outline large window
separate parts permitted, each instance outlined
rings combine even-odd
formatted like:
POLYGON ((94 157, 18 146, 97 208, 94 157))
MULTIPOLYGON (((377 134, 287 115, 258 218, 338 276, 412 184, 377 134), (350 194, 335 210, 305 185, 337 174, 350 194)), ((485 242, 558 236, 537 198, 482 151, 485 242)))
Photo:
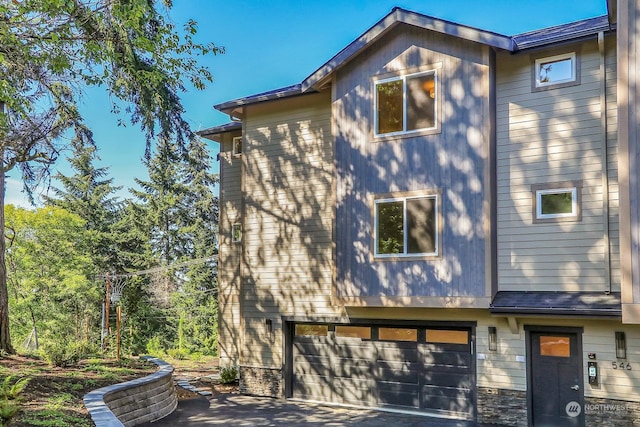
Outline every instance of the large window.
POLYGON ((375 256, 380 257, 411 256, 434 256, 438 254, 438 234, 437 195, 415 197, 380 199, 375 200, 375 256))
POLYGON ((535 88, 541 88, 552 87, 558 85, 577 83, 578 81, 576 54, 573 52, 564 54, 541 58, 535 60, 535 88))
POLYGON ((375 83, 375 135, 379 136, 417 131, 427 129, 432 129, 436 127, 436 100, 437 96, 436 75, 435 71, 428 72, 381 80, 375 83))

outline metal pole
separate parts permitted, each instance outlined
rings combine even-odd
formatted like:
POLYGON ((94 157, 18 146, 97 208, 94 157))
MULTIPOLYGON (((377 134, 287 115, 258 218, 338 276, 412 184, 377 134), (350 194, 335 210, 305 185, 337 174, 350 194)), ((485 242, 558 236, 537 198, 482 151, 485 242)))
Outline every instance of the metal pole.
POLYGON ((117 306, 116 307, 116 322, 117 344, 117 360, 120 361, 121 359, 121 306, 119 305, 117 306))
POLYGON ((105 303, 102 303, 102 308, 101 329, 101 340, 100 346, 101 344, 101 350, 104 351, 105 349, 106 328, 105 325, 105 303))
POLYGON ((110 321, 109 323, 110 317, 110 280, 109 273, 106 273, 106 305, 106 326, 107 334, 111 333, 110 332, 110 321))

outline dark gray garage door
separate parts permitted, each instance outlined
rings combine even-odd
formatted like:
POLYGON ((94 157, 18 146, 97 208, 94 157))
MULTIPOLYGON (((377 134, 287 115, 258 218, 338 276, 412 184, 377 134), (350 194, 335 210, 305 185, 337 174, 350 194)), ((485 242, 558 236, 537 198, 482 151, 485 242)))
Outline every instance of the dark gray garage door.
POLYGON ((374 325, 295 324, 292 328, 291 369, 291 396, 296 398, 372 407, 390 408, 425 412, 472 420, 475 416, 475 366, 471 351, 472 345, 472 329, 463 327, 374 325))

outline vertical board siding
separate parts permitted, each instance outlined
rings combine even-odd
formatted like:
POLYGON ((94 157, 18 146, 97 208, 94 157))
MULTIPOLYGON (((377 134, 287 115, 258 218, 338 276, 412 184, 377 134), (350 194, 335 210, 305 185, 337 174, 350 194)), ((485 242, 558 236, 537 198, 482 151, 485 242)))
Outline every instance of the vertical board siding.
POLYGON ((240 335, 241 329, 240 314, 240 276, 241 244, 232 242, 231 230, 232 224, 241 221, 242 201, 242 157, 233 156, 232 143, 232 137, 240 136, 240 132, 231 134, 225 134, 220 145, 220 173, 221 189, 220 198, 218 291, 219 299, 219 329, 218 334, 220 366, 227 366, 237 364, 240 357, 240 335))
POLYGON ((243 358, 244 365, 281 367, 282 361, 281 316, 335 316, 335 310, 330 304, 333 266, 332 244, 333 199, 332 195, 333 169, 333 152, 331 130, 330 93, 316 94, 250 107, 245 120, 245 185, 244 250, 243 315, 245 320, 243 358), (266 319, 271 319, 275 331, 269 333, 266 326, 266 319))
MULTIPOLYGON (((497 138, 498 284, 500 290, 604 291, 607 274, 603 200, 603 130, 601 125, 599 53, 596 41, 591 40, 576 46, 580 63, 580 85, 533 92, 531 87, 533 62, 531 54, 512 55, 499 54, 497 58, 497 138), (531 185, 582 180, 582 221, 548 223, 534 223, 531 185)), ((615 163, 616 140, 615 85, 615 44, 607 40, 606 70, 607 114, 607 169, 610 212, 609 217, 612 290, 619 290, 619 250, 617 228, 617 167, 615 163)))
POLYGON ((487 254, 485 249, 488 190, 485 175, 489 152, 489 52, 485 46, 412 27, 400 25, 336 73, 333 109, 336 125, 336 178, 337 193, 336 254, 337 296, 352 297, 485 296, 487 254), (441 195, 441 255, 435 259, 403 261, 377 261, 373 259, 373 225, 372 209, 374 196, 383 193, 438 190, 441 195), (436 67, 439 84, 440 107, 439 112, 440 131, 434 134, 381 139, 373 137, 373 78, 380 75, 386 77, 426 70, 436 67))

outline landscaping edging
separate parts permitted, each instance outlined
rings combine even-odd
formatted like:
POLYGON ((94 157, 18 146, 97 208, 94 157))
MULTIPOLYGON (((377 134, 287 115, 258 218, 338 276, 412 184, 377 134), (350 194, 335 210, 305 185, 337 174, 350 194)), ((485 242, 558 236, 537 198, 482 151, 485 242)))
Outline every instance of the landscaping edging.
POLYGON ((83 401, 97 427, 129 427, 148 422, 156 421, 172 413, 177 406, 177 397, 172 376, 174 370, 173 366, 160 359, 146 356, 142 358, 155 364, 159 367, 158 371, 145 377, 97 389, 85 395, 83 401))

